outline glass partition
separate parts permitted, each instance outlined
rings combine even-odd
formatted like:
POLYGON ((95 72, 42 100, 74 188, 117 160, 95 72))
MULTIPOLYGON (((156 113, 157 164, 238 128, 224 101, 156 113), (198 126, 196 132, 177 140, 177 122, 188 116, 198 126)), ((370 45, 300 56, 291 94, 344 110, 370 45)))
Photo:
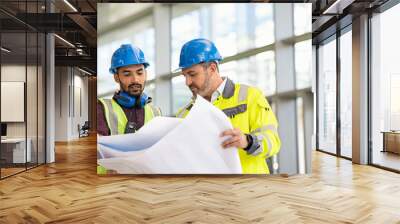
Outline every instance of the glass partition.
POLYGON ((319 130, 318 137, 318 146, 320 150, 336 154, 336 73, 336 40, 334 36, 332 39, 325 43, 319 46, 318 51, 318 62, 319 66, 318 77, 318 87, 320 91, 318 93, 318 111, 319 115, 318 130, 319 130))
POLYGON ((400 105, 399 101, 400 91, 400 64, 398 58, 398 53, 400 49, 399 41, 400 36, 399 32, 393 27, 397 27, 400 20, 400 3, 382 13, 374 15, 371 19, 372 27, 372 55, 371 93, 371 106, 372 110, 371 117, 371 126, 372 143, 371 160, 372 164, 395 170, 400 171, 400 105))
MULTIPOLYGON (((45 48, 46 41, 44 34, 27 24, 18 20, 12 16, 0 12, 0 18, 8 20, 8 23, 0 23, 0 39, 1 55, 0 59, 1 103, 0 107, 1 113, 1 132, 2 134, 0 148, 0 178, 4 178, 37 166, 37 165, 45 163, 45 72, 44 68, 46 55, 45 48)), ((0 6, 4 6, 13 7, 20 16, 28 15, 25 13, 43 13, 43 7, 44 1, 24 2, 20 1, 17 3, 10 1, 0 2, 0 6)))
POLYGON ((340 146, 341 155, 348 158, 352 158, 352 34, 351 29, 340 36, 340 42, 340 119, 341 123, 340 126, 341 128, 340 135, 341 148, 340 146))

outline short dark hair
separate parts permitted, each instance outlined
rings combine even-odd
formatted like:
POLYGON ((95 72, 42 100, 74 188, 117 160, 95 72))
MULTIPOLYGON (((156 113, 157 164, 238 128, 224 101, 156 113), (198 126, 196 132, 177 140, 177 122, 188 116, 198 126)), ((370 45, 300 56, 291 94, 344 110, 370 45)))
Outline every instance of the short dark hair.
POLYGON ((204 69, 206 69, 211 65, 209 64, 214 63, 216 65, 217 71, 218 73, 219 71, 219 67, 218 62, 214 61, 210 61, 212 62, 204 62, 200 64, 202 65, 204 69))

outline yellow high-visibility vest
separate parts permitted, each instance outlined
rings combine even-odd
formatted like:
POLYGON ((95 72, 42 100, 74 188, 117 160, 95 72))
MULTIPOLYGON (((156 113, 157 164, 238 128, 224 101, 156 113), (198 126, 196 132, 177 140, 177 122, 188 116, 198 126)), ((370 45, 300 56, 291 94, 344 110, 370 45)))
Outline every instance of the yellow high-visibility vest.
MULTIPOLYGON (((257 138, 252 140, 259 142, 261 148, 257 154, 248 154, 244 149, 239 149, 238 151, 242 167, 242 172, 245 174, 269 174, 269 169, 265 159, 278 154, 281 144, 278 132, 278 122, 267 100, 263 94, 262 91, 256 88, 241 84, 234 84, 231 80, 227 79, 223 92, 213 103, 213 105, 222 110, 229 118, 233 126, 240 129, 245 134, 251 134, 257 138)), ((176 116, 183 118, 188 114, 193 104, 193 101, 186 106, 178 111, 176 116)))
MULTIPOLYGON (((104 109, 104 113, 107 124, 110 131, 110 135, 124 134, 128 120, 121 106, 113 99, 104 99, 102 98, 98 100, 102 103, 104 109)), ((147 103, 144 107, 144 124, 145 124, 152 119, 157 116, 161 116, 161 112, 159 108, 155 107, 150 103, 147 103)), ((101 166, 97 166, 97 174, 106 174, 107 170, 101 166)))
MULTIPOLYGON (((103 104, 104 108, 104 113, 107 124, 110 131, 110 135, 124 134, 125 133, 125 129, 128 122, 128 120, 121 106, 113 99, 99 99, 99 101, 103 104)), ((146 123, 150 120, 156 116, 160 116, 161 114, 160 110, 152 105, 153 104, 149 103, 144 106, 145 117, 144 115, 144 123, 146 123)))

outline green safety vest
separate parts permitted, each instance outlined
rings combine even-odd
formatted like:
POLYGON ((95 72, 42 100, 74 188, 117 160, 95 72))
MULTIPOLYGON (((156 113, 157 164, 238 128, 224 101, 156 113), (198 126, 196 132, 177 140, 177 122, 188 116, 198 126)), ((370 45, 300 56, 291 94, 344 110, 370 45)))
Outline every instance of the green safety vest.
MULTIPOLYGON (((103 105, 105 118, 111 135, 125 134, 125 131, 128 120, 121 106, 113 99, 106 99, 100 98, 99 100, 103 105)), ((152 119, 157 116, 161 116, 161 112, 160 109, 154 106, 150 103, 147 103, 144 107, 144 113, 145 111, 144 120, 144 124, 145 124, 152 119)), ((107 170, 101 166, 97 166, 97 174, 106 174, 107 170)))

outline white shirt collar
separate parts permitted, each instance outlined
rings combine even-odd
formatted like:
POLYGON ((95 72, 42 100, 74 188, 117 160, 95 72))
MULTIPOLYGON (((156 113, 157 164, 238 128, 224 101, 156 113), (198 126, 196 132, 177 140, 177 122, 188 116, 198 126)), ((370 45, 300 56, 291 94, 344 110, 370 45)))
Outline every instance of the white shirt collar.
POLYGON ((221 94, 222 96, 223 91, 225 87, 227 78, 224 78, 222 83, 219 86, 216 91, 214 91, 211 97, 211 103, 213 103, 221 94))

